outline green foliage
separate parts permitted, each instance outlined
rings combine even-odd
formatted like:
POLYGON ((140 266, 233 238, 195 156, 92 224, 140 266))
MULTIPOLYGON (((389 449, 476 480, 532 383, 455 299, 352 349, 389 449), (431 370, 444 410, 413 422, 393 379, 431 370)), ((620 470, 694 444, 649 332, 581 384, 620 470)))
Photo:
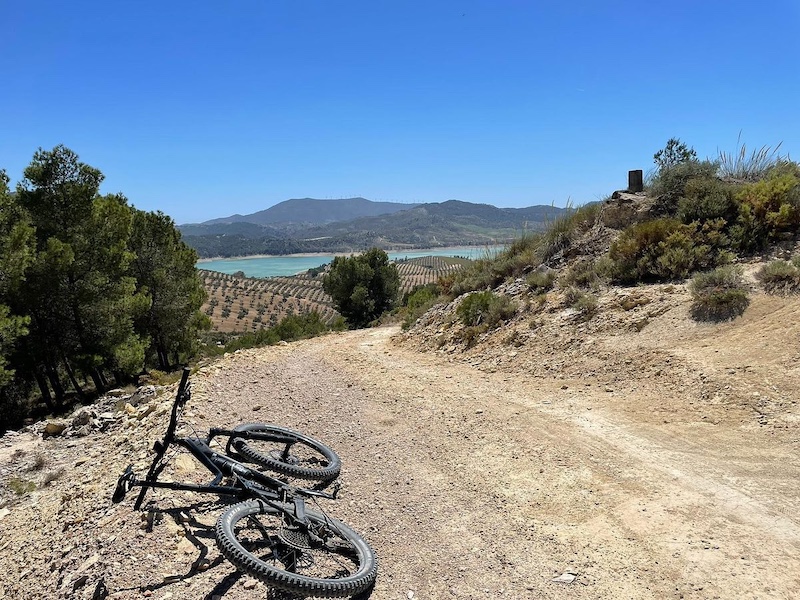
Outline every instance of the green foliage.
POLYGON ((715 180, 718 167, 716 162, 692 160, 687 162, 682 162, 659 171, 652 180, 650 193, 659 197, 659 202, 656 208, 664 215, 673 216, 677 214, 679 199, 686 196, 686 188, 689 182, 696 180, 715 180))
POLYGON ((501 323, 513 317, 517 309, 516 304, 505 295, 497 295, 490 291, 470 293, 459 305, 456 310, 456 314, 463 324, 469 327, 484 325, 489 329, 496 327, 501 323))
POLYGON ((800 292, 800 257, 795 257, 790 261, 773 261, 762 267, 758 275, 763 284, 766 291, 775 294, 794 294, 800 292))
POLYGON ((186 362, 196 349, 197 332, 210 328, 210 320, 198 311, 207 297, 195 267, 197 259, 197 253, 184 243, 171 218, 161 212, 149 213, 133 209, 132 229, 128 246, 134 257, 131 262, 130 273, 136 280, 137 293, 144 298, 145 306, 136 322, 136 329, 148 342, 146 350, 148 357, 164 370, 168 369, 171 363, 170 356, 175 363, 186 362))
POLYGON ((132 378, 155 358, 153 348, 163 348, 163 354, 171 353, 173 365, 181 351, 187 361, 200 329, 209 322, 198 310, 205 296, 195 270, 196 253, 181 243, 172 221, 162 215, 147 215, 131 208, 122 194, 101 195, 98 188, 104 177, 100 171, 79 161, 76 154, 62 145, 47 151, 38 149, 12 196, 8 190, 8 177, 0 170, 0 404, 1 426, 18 423, 28 410, 30 389, 37 385, 48 408, 57 409, 65 402, 68 385, 83 400, 87 378, 97 394, 108 387, 111 374, 118 384, 132 378))
POLYGON ((526 282, 534 294, 542 294, 552 289, 556 280, 556 271, 547 269, 549 270, 538 270, 533 272, 526 278, 526 282))
POLYGON ((737 205, 734 199, 734 187, 715 178, 697 178, 688 180, 684 187, 683 195, 678 202, 678 218, 684 223, 691 223, 695 221, 704 222, 721 218, 728 222, 736 218, 737 210, 737 205))
POLYGON ((689 288, 692 299, 692 314, 695 319, 710 321, 718 321, 730 319, 742 314, 749 304, 748 289, 742 277, 741 270, 735 266, 727 265, 708 272, 698 274, 690 281, 689 288))
MULTIPOLYGON (((77 388, 73 368, 92 378, 98 391, 103 389, 101 370, 108 369, 131 376, 143 366, 143 352, 132 358, 132 349, 143 346, 132 328, 136 310, 143 305, 134 298, 135 282, 126 272, 132 256, 126 247, 131 225, 131 214, 125 198, 120 195, 99 196, 99 185, 104 177, 98 170, 79 162, 76 154, 61 145, 50 151, 39 150, 25 172, 15 197, 19 207, 29 216, 36 232, 37 255, 26 273, 26 280, 11 300, 33 316, 29 334, 19 349, 21 361, 34 370, 46 369, 51 375, 57 372, 59 363, 64 363, 73 385, 77 388)), ((64 396, 59 386, 54 385, 57 396, 64 396)))
POLYGON ((784 169, 774 170, 766 179, 743 186, 736 195, 736 199, 739 204, 737 217, 731 229, 730 237, 735 248, 744 253, 750 253, 763 249, 769 242, 779 238, 783 232, 792 233, 796 232, 800 223, 800 178, 784 169))
POLYGON ((660 279, 661 268, 658 261, 665 252, 668 240, 672 239, 671 249, 681 246, 690 228, 675 220, 669 219, 658 219, 636 224, 624 230, 617 240, 610 246, 609 257, 613 262, 612 273, 615 280, 625 283, 632 283, 642 280, 655 280, 660 279))
POLYGON ((608 256, 610 260, 610 275, 614 280, 624 283, 635 283, 641 281, 666 281, 686 278, 691 272, 717 266, 730 261, 730 254, 726 249, 729 240, 722 232, 724 220, 709 221, 701 225, 698 221, 687 225, 675 219, 656 219, 636 224, 626 229, 611 246, 608 256))
POLYGON ((665 147, 654 154, 654 161, 659 171, 663 171, 675 167, 676 165, 683 164, 697 160, 697 156, 695 150, 689 147, 677 138, 670 138, 667 142, 665 147))
POLYGON ((7 304, 10 295, 16 292, 24 279, 24 274, 33 257, 34 249, 34 231, 25 215, 16 207, 8 192, 9 179, 4 170, 0 170, 0 388, 11 381, 15 370, 7 368, 8 360, 17 339, 27 334, 30 318, 26 315, 15 315, 7 304))
POLYGON ((323 280, 323 289, 331 296, 337 309, 352 328, 364 327, 377 318, 384 312, 393 308, 398 298, 400 280, 396 265, 389 263, 388 256, 383 250, 373 248, 364 253, 356 256, 334 258, 329 271, 323 280))
POLYGON ((589 257, 578 260, 572 264, 563 274, 560 279, 560 283, 562 287, 573 286, 586 289, 598 289, 608 278, 603 266, 602 261, 598 266, 598 261, 589 257))
POLYGON ((438 301, 440 294, 438 284, 427 284, 418 286, 404 296, 403 303, 405 312, 402 324, 403 329, 408 329, 430 308, 438 301))
POLYGON ((299 315, 290 315, 284 318, 274 327, 240 335, 225 345, 224 352, 231 352, 241 349, 257 347, 274 344, 280 341, 292 341, 316 336, 329 330, 319 313, 315 312, 299 315))
POLYGON ((598 308, 598 298, 593 294, 587 293, 571 285, 564 290, 564 302, 571 308, 577 311, 585 321, 596 315, 598 308))

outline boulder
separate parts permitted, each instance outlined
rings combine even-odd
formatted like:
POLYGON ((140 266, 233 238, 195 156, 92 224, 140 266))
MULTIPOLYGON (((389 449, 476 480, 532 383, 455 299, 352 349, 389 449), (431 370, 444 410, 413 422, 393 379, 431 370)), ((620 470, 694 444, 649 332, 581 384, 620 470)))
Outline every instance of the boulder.
POLYGON ((651 219, 657 216, 656 199, 649 196, 644 192, 633 193, 625 191, 615 191, 609 199, 603 204, 600 215, 601 222, 607 227, 615 229, 623 229, 632 224, 651 219))

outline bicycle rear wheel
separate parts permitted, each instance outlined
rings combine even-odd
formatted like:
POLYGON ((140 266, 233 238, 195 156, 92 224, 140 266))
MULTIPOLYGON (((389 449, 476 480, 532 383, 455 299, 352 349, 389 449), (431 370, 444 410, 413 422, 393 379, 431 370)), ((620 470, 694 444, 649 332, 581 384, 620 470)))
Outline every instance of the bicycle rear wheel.
POLYGON ((346 525, 323 514, 307 510, 306 515, 309 522, 307 531, 287 525, 282 511, 259 500, 249 500, 233 506, 220 516, 215 529, 217 544, 222 554, 240 570, 278 589, 306 596, 333 598, 353 596, 367 590, 377 578, 377 559, 367 542, 346 525))
POLYGON ((290 429, 273 425, 257 424, 244 424, 236 427, 231 436, 229 445, 246 460, 278 473, 302 479, 322 481, 329 481, 338 477, 341 469, 341 460, 333 450, 321 442, 311 437, 290 429))

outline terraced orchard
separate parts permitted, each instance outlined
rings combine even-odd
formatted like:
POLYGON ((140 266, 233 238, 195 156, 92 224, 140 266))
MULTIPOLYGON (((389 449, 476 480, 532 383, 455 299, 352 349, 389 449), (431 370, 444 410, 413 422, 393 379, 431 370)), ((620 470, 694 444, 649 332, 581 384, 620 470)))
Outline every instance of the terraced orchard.
MULTIPOLYGON (((199 274, 209 297, 201 310, 212 319, 213 330, 224 332, 247 332, 270 327, 288 315, 301 314, 317 311, 326 322, 332 322, 338 315, 331 299, 322 289, 323 274, 312 275, 307 273, 301 275, 263 278, 250 278, 199 269, 199 274)), ((436 282, 442 276, 462 268, 469 259, 430 256, 396 262, 401 279, 401 292, 405 293, 417 285, 436 282)))

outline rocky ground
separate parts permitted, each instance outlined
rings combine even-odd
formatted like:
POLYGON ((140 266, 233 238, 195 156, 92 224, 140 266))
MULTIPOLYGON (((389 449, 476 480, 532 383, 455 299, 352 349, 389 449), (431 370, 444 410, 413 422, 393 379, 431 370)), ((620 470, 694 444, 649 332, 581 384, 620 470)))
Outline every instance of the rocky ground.
MULTIPOLYGON (((466 350, 444 308, 404 335, 396 326, 351 332, 230 355, 193 373, 193 398, 185 416, 187 427, 231 426, 241 422, 275 422, 307 432, 337 449, 344 463, 340 499, 324 502, 324 509, 365 535, 378 553, 381 571, 371 598, 737 599, 796 598, 800 589, 800 377, 800 301, 756 293, 745 315, 727 324, 699 324, 691 320, 684 285, 616 289, 602 296, 597 316, 587 322, 555 303, 527 309, 512 323, 466 350)), ((214 498, 171 492, 152 493, 143 513, 132 512, 133 497, 116 506, 109 501, 118 475, 130 462, 138 472, 148 466, 152 442, 163 433, 174 388, 146 390, 136 398, 114 398, 62 422, 5 435, 0 442, 0 598, 280 598, 259 582, 242 575, 221 558, 214 543, 213 524, 224 506, 214 498)), ((201 473, 188 459, 176 457, 173 474, 191 478, 201 473)))

